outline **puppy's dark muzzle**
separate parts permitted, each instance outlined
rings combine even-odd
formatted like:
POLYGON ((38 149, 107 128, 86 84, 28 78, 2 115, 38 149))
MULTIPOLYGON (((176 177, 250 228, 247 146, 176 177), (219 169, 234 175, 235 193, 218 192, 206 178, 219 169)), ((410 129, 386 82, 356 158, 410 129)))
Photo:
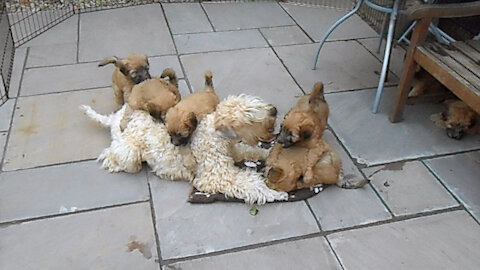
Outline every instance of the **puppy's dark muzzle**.
POLYGON ((461 129, 457 128, 447 128, 446 130, 447 136, 453 139, 459 140, 463 137, 464 133, 465 132, 461 129))
POLYGON ((184 146, 188 144, 189 140, 190 137, 171 137, 171 142, 176 146, 184 146))

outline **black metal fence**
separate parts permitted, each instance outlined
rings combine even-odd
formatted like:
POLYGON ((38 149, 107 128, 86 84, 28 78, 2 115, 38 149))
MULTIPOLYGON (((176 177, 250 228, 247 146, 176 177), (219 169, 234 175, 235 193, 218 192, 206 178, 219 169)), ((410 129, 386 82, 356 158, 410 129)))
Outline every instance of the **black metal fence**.
POLYGON ((3 104, 8 98, 8 93, 9 85, 12 69, 15 50, 14 42, 12 36, 10 29, 10 26, 8 18, 8 14, 4 0, 0 4, 0 104, 3 104))

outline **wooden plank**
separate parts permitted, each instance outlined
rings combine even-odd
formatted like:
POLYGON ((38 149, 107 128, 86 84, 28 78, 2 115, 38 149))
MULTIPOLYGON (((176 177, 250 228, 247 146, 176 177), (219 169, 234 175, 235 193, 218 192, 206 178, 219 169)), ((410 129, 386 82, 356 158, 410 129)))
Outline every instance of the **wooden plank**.
POLYGON ((479 114, 480 114, 480 91, 458 74, 429 51, 424 49, 418 48, 415 53, 414 56, 415 61, 447 88, 479 114))
POLYGON ((466 43, 472 47, 480 53, 480 40, 470 40, 466 41, 466 43))
POLYGON ((466 42, 461 41, 459 42, 452 42, 451 45, 455 48, 459 50, 459 51, 467 56, 472 59, 473 62, 477 63, 477 65, 480 65, 480 51, 477 50, 471 46, 466 43, 466 42))
POLYGON ((423 18, 418 21, 413 31, 411 39, 410 45, 405 58, 403 71, 397 89, 397 93, 394 106, 390 115, 389 120, 394 123, 401 121, 402 116, 404 108, 414 75, 416 64, 414 60, 414 56, 417 46, 424 41, 428 32, 428 29, 431 22, 431 18, 423 18))
MULTIPOLYGON (((480 66, 476 64, 473 60, 464 54, 452 47, 450 48, 444 48, 447 46, 443 46, 445 53, 451 58, 444 57, 440 60, 445 59, 448 66, 450 62, 452 63, 451 67, 457 71, 460 75, 469 81, 479 89, 480 89, 480 77, 479 79, 480 71, 480 66)), ((437 42, 437 46, 441 46, 437 42)))
POLYGON ((447 18, 466 17, 471 16, 480 15, 480 1, 475 1, 473 2, 462 3, 442 4, 424 4, 418 3, 411 6, 407 8, 407 14, 413 19, 428 18, 426 17, 435 18, 447 18))

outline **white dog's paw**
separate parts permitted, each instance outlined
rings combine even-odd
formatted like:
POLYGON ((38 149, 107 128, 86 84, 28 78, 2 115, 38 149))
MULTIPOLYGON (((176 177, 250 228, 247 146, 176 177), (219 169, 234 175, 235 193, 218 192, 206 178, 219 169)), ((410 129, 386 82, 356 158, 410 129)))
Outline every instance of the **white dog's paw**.
POLYGON ((80 105, 79 108, 84 114, 88 114, 86 113, 88 112, 93 109, 89 106, 87 105, 80 105))

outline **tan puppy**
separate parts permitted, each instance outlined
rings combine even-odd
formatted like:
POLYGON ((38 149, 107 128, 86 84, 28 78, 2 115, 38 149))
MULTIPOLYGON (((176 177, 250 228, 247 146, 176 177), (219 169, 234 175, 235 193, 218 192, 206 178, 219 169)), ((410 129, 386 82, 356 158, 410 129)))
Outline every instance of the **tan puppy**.
POLYGON ((163 122, 166 113, 168 109, 176 105, 181 99, 178 87, 178 81, 174 71, 169 67, 162 72, 161 78, 152 78, 134 86, 128 100, 128 105, 120 125, 122 131, 125 129, 129 121, 133 111, 138 110, 143 110, 148 112, 155 118, 163 122), (165 76, 169 78, 169 81, 164 80, 165 76))
POLYGON ((198 123, 202 120, 204 116, 214 111, 219 102, 219 99, 214 90, 211 71, 207 71, 205 74, 205 86, 203 90, 192 94, 187 97, 168 110, 165 119, 165 124, 171 139, 171 141, 175 146, 186 145, 189 141, 191 135, 195 130, 198 123))
POLYGON ((474 134, 479 132, 478 124, 476 126, 476 118, 478 117, 477 113, 461 100, 448 100, 444 102, 448 109, 445 112, 437 114, 431 116, 431 120, 435 122, 436 125, 446 130, 447 136, 454 139, 460 140, 466 132, 474 134))
POLYGON ((128 98, 134 85, 151 78, 149 71, 149 63, 147 57, 142 54, 135 54, 131 53, 127 58, 121 60, 116 57, 110 57, 105 59, 97 65, 100 67, 109 64, 114 64, 116 67, 112 75, 112 84, 114 91, 116 109, 120 108, 128 98))
POLYGON ((307 148, 299 146, 294 146, 287 148, 283 148, 277 143, 272 150, 266 161, 267 166, 265 173, 267 180, 267 186, 275 190, 288 192, 293 190, 311 187, 320 184, 338 184, 341 179, 341 175, 342 163, 339 155, 329 144, 321 139, 314 148, 307 148))
POLYGON ((276 141, 284 147, 289 147, 293 145, 308 147, 311 140, 316 141, 321 138, 326 127, 329 113, 329 108, 324 98, 323 91, 323 84, 320 82, 316 82, 310 95, 306 95, 300 98, 294 108, 291 109, 286 115, 282 124, 280 133, 276 141))

